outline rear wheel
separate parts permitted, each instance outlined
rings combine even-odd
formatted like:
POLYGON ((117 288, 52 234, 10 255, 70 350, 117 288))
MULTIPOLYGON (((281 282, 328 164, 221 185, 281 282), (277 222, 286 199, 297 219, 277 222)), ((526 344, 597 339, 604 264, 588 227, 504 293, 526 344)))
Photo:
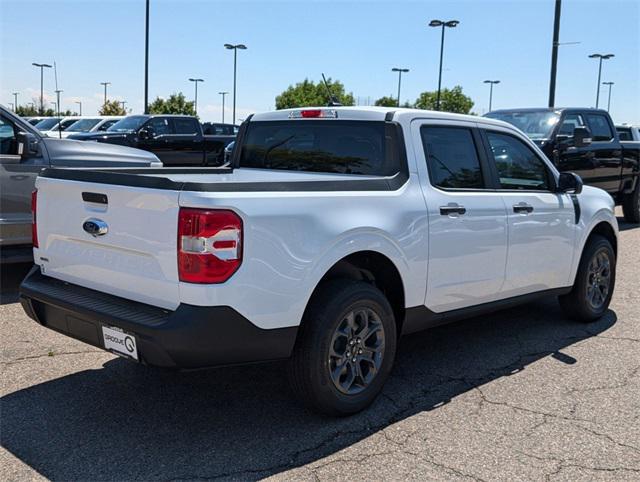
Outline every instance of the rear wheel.
POLYGON ((583 252, 573 288, 569 294, 559 297, 560 304, 567 315, 574 319, 584 322, 590 322, 599 319, 607 310, 611 300, 615 284, 615 272, 616 260, 614 251, 609 241, 601 236, 595 235, 587 243, 583 252))
POLYGON ((626 222, 633 223, 640 223, 640 180, 637 179, 635 189, 631 193, 624 195, 622 205, 624 218, 626 222))
POLYGON ((336 280, 327 283, 315 294, 306 311, 294 352, 289 362, 289 376, 292 387, 297 396, 309 407, 325 414, 342 416, 359 412, 371 404, 382 388, 394 361, 396 346, 396 326, 392 309, 386 297, 375 287, 366 282, 347 280, 336 280))

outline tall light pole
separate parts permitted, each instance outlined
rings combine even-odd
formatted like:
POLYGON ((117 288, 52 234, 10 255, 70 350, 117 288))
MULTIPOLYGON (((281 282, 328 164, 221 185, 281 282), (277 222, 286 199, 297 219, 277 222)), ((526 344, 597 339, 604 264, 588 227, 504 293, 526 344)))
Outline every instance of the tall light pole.
POLYGON ((610 111, 611 95, 612 86, 616 83, 610 81, 608 82, 602 82, 603 85, 608 85, 609 88, 608 97, 607 111, 609 112, 610 111))
POLYGON ((43 89, 43 72, 44 68, 52 68, 52 66, 48 64, 46 64, 32 63, 32 65, 40 68, 41 72, 41 79, 40 100, 40 112, 42 116, 44 113, 43 89))
POLYGON ((493 88, 494 84, 499 84, 500 82, 500 80, 485 80, 484 83, 486 84, 490 84, 490 89, 489 108, 489 113, 492 109, 492 98, 493 88))
POLYGON ((243 44, 224 44, 225 49, 234 50, 234 69, 233 92, 233 126, 236 122, 236 90, 237 68, 237 51, 238 49, 242 50, 246 50, 248 48, 243 44))
POLYGON ((601 81, 602 61, 612 58, 616 55, 613 54, 600 54, 596 53, 588 56, 590 58, 599 58, 598 80, 597 84, 596 101, 596 108, 600 107, 599 106, 599 96, 601 81))
POLYGON ((549 90, 549 94, 548 107, 554 107, 555 101, 556 80, 557 74, 557 63, 559 39, 561 8, 561 0, 555 0, 554 28, 553 33, 551 66, 549 90))
MULTIPOLYGON (((60 93, 64 91, 57 89, 55 90, 57 101, 56 106, 57 104, 57 116, 61 121, 60 110, 61 106, 60 101, 60 93)), ((59 120, 58 125, 59 138, 61 138, 61 130, 62 128, 61 123, 59 120)))
POLYGON ((402 73, 406 73, 410 70, 405 68, 399 68, 395 67, 391 69, 394 72, 398 72, 398 94, 397 98, 398 98, 397 102, 397 106, 400 107, 401 97, 400 99, 401 91, 401 81, 402 73))
POLYGON ((438 87, 436 105, 436 110, 440 111, 441 87, 442 72, 443 60, 443 53, 444 45, 445 27, 452 28, 456 27, 459 23, 459 21, 455 20, 444 21, 435 19, 430 21, 429 26, 432 27, 442 27, 441 40, 440 59, 439 74, 438 87))
POLYGON ((188 80, 195 83, 195 94, 194 107, 196 117, 197 115, 197 106, 198 88, 198 83, 200 82, 204 82, 204 80, 200 78, 189 78, 188 80))
POLYGON ((12 94, 14 97, 14 103, 15 109, 13 110, 17 111, 19 105, 18 104, 18 92, 13 92, 12 94))
POLYGON ((14 103, 9 102, 8 104, 11 106, 10 109, 11 111, 15 112, 16 109, 15 108, 14 103))
POLYGON ((229 92, 223 91, 222 92, 218 92, 222 97, 222 122, 224 125, 225 113, 225 96, 230 93, 229 92))
POLYGON ((104 86, 104 101, 103 106, 106 105, 107 101, 107 86, 112 84, 110 83, 112 82, 100 82, 100 84, 104 86))
POLYGON ((125 106, 127 102, 128 101, 122 100, 124 101, 120 101, 120 103, 122 107, 123 110, 123 112, 124 110, 126 115, 126 111, 125 106))
POLYGON ((144 113, 147 114, 149 113, 148 104, 148 74, 149 52, 149 12, 150 4, 149 0, 146 0, 145 32, 145 69, 144 92, 144 113))
POLYGON ((75 103, 79 105, 79 116, 82 116, 82 102, 80 101, 75 101, 75 103))

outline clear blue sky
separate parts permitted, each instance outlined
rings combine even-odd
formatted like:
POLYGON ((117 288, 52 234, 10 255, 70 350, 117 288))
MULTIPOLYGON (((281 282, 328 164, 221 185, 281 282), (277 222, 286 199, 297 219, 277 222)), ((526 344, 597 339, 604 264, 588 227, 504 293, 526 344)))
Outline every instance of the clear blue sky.
MULTIPOLYGON (((224 43, 245 43, 249 49, 238 53, 238 117, 274 108, 274 97, 289 85, 307 77, 318 81, 321 72, 340 80, 361 102, 396 93, 397 77, 390 70, 394 65, 412 69, 403 79, 402 99, 414 100, 422 90, 436 90, 440 31, 426 26, 430 18, 460 19, 459 27, 447 30, 443 82, 447 88, 459 83, 475 103, 474 112, 484 113, 488 106, 488 86, 481 82, 490 78, 502 80, 494 92, 494 108, 543 106, 547 103, 554 0, 384 2, 380 1, 329 2, 325 1, 226 1, 151 0, 150 67, 150 99, 181 90, 191 99, 194 89, 187 77, 205 78, 199 89, 199 111, 204 120, 220 119, 220 90, 232 91, 232 53, 223 48, 224 43)), ((104 96, 100 82, 110 80, 109 97, 126 100, 135 113, 143 108, 144 0, 47 0, 0 0, 0 104, 14 102, 10 92, 17 91, 22 104, 39 95, 39 72, 30 62, 57 63, 63 108, 74 108, 76 99, 83 102, 83 114, 95 114, 104 96)), ((563 0, 560 42, 581 42, 560 47, 556 105, 595 106, 598 62, 586 56, 591 53, 614 53, 616 57, 604 63, 602 81, 614 81, 611 112, 616 122, 640 123, 640 0, 563 0)), ((45 92, 53 100, 54 72, 45 72, 45 92)), ((607 89, 603 86, 600 105, 606 107, 607 89)))

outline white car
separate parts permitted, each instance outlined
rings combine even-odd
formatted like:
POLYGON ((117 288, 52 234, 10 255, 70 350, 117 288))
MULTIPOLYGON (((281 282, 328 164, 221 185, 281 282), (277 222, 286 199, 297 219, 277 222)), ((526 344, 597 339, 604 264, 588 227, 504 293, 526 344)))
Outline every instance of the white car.
POLYGON ((60 118, 54 117, 46 118, 34 126, 40 130, 43 135, 54 138, 63 138, 67 136, 63 135, 67 128, 71 126, 81 118, 77 116, 69 117, 60 118))
POLYGON ((144 364, 167 367, 194 368, 287 358, 293 389, 310 406, 325 413, 343 415, 357 412, 372 402, 381 389, 393 365, 398 337, 449 321, 548 296, 557 296, 569 316, 584 322, 596 320, 606 312, 614 289, 618 230, 612 198, 602 190, 587 186, 573 173, 559 173, 530 139, 508 123, 485 118, 409 109, 322 107, 278 111, 251 116, 241 127, 229 169, 173 168, 144 170, 47 170, 38 178, 34 198, 34 268, 20 287, 25 312, 42 325, 144 364))
POLYGON ((123 116, 97 116, 95 117, 82 117, 65 129, 62 133, 62 137, 65 138, 73 134, 83 133, 100 132, 106 131, 110 126, 125 117, 123 116))

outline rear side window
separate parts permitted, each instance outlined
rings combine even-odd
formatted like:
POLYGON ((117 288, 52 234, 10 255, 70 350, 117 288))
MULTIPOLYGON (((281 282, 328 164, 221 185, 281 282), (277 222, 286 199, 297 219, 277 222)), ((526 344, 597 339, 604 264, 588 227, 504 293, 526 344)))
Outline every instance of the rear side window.
POLYGON ((450 127, 436 127, 422 126, 421 135, 428 167, 429 174, 432 185, 443 188, 465 188, 470 189, 485 188, 479 159, 471 130, 466 128, 450 127))
POLYGON ((171 134, 172 133, 170 128, 168 118, 152 118, 147 124, 147 126, 150 130, 155 136, 171 134))
POLYGON ((610 125, 608 121, 606 116, 599 114, 587 114, 586 118, 591 130, 592 136, 592 141, 609 141, 613 139, 613 133, 610 125))
POLYGON ((175 134, 198 134, 198 122, 196 119, 186 118, 175 118, 173 119, 175 134))
POLYGON ((492 132, 487 132, 487 136, 493 157, 498 173, 501 189, 531 190, 550 190, 549 173, 544 163, 531 148, 520 140, 509 135, 492 132))
POLYGON ((240 167, 348 174, 390 176, 396 174, 400 169, 400 155, 399 142, 395 125, 377 121, 303 120, 292 121, 269 121, 249 123, 243 142, 240 157, 240 167))

